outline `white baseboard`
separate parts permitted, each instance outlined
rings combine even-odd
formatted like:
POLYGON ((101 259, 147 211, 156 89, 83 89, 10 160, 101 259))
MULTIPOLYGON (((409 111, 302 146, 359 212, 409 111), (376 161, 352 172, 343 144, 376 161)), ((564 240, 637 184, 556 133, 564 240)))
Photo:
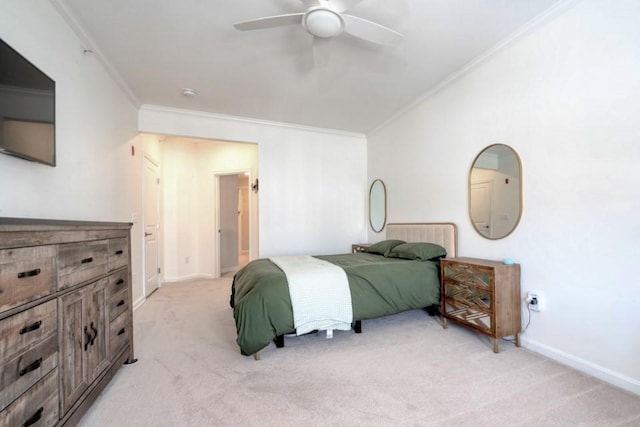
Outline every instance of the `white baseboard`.
POLYGON ((146 302, 146 298, 143 296, 142 296, 133 302, 133 311, 135 311, 136 310, 146 302))
POLYGON ((163 284, 169 283, 173 283, 191 280, 206 279, 214 279, 215 277, 211 274, 190 274, 192 275, 188 275, 177 277, 171 277, 169 278, 165 277, 163 284))
POLYGON ((522 345, 530 350, 541 354, 551 359, 609 383, 638 395, 640 395, 640 381, 611 370, 602 366, 596 364, 543 344, 533 340, 522 337, 521 339, 522 345))

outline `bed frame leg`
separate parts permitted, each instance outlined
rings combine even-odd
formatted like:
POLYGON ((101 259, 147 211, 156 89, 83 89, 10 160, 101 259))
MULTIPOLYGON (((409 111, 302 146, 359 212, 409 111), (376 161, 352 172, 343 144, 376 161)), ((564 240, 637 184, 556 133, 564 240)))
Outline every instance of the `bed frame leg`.
POLYGON ((362 332, 362 325, 361 320, 357 320, 352 323, 352 327, 355 333, 359 333, 358 334, 362 332))
POLYGON ((261 360, 260 359, 260 352, 256 352, 255 354, 254 352, 254 359, 257 361, 261 360))
POLYGON ((274 340, 274 342, 277 348, 283 348, 284 346, 284 335, 277 335, 274 340))
POLYGON ((439 309, 438 305, 432 305, 428 307, 426 307, 427 314, 432 317, 438 315, 439 313, 439 309))

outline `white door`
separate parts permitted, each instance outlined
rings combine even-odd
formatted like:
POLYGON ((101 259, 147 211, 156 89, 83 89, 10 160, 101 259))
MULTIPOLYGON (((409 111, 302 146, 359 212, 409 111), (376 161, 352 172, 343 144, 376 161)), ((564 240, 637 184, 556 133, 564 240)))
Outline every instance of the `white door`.
POLYGON ((238 204, 238 196, 239 180, 238 175, 223 175, 219 176, 219 233, 220 263, 221 273, 225 273, 237 269, 239 261, 238 217, 239 215, 238 204))
POLYGON ((491 181, 472 183, 471 186, 470 204, 471 218, 477 230, 486 237, 491 237, 491 230, 492 226, 491 221, 492 191, 492 185, 491 181))
POLYGON ((160 187, 159 182, 158 166, 146 156, 144 159, 144 186, 143 190, 144 194, 144 262, 145 296, 148 296, 156 290, 159 286, 160 269, 159 262, 159 191, 160 187))

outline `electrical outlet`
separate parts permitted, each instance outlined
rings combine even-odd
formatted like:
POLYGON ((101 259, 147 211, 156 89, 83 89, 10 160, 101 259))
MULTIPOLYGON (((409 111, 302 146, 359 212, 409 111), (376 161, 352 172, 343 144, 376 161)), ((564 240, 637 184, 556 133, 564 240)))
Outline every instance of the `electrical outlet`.
POLYGON ((526 301, 530 310, 534 311, 538 311, 538 312, 542 310, 542 303, 540 293, 535 291, 529 291, 528 293, 527 291, 526 301))

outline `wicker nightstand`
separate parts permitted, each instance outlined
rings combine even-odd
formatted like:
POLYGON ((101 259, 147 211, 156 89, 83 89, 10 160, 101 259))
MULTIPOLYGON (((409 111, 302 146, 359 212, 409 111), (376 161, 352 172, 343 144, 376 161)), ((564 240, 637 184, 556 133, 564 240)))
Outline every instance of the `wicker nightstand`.
POLYGON ((352 253, 355 253, 362 252, 371 246, 371 244, 367 243, 360 243, 356 244, 352 244, 352 253))

